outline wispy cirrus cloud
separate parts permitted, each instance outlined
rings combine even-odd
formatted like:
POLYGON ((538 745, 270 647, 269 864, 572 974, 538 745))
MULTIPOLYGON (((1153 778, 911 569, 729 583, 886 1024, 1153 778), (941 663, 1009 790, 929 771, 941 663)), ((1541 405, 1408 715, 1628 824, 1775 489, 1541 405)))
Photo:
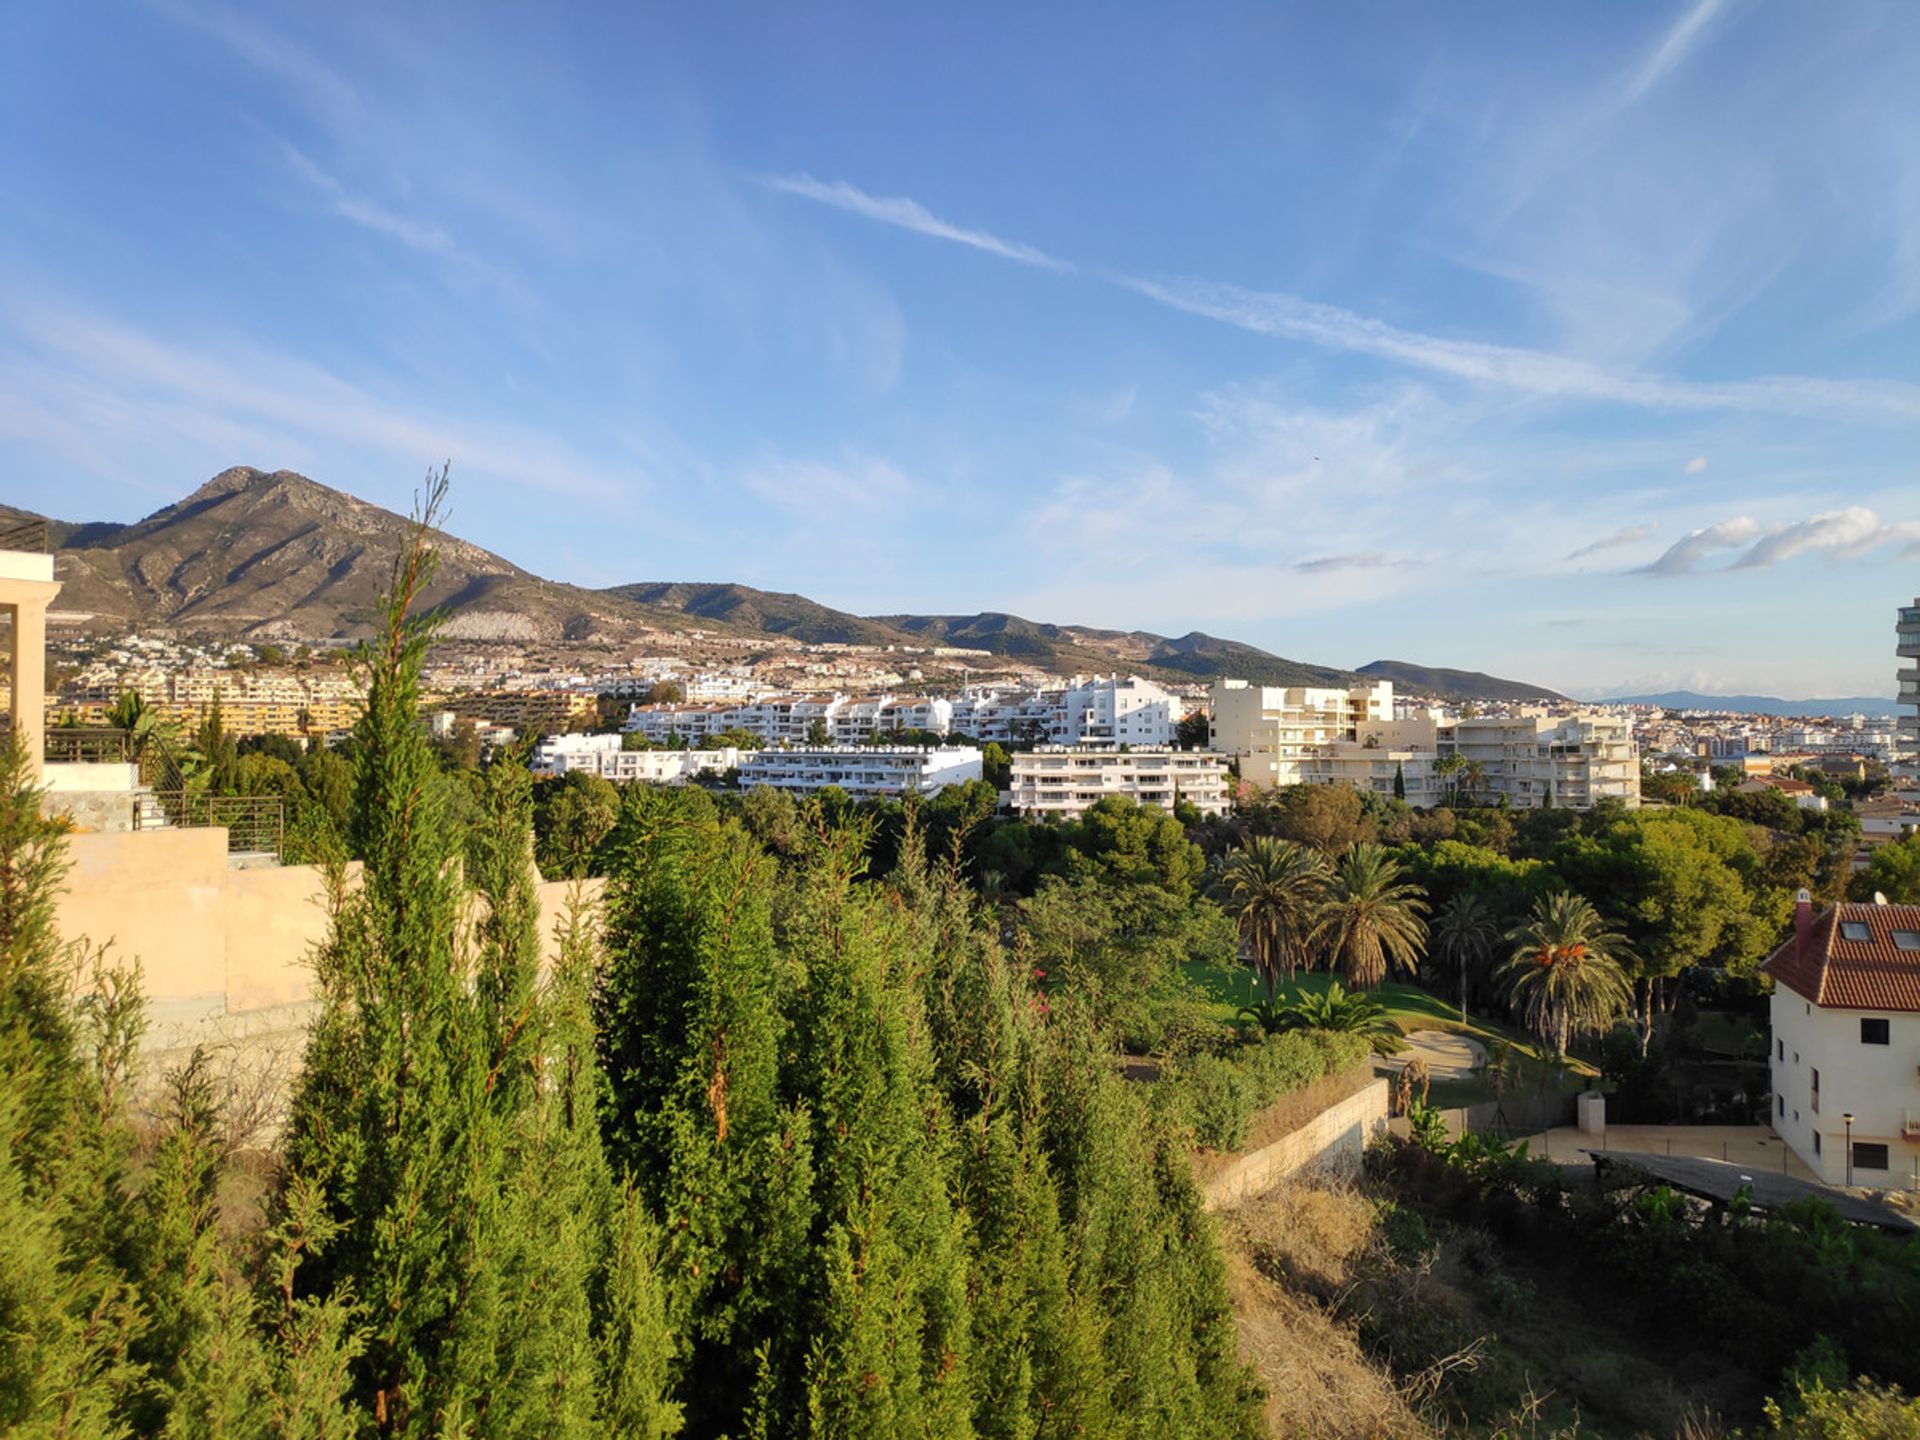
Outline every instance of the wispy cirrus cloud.
POLYGON ((1826 553, 1842 557, 1860 556, 1893 544, 1907 544, 1906 554, 1920 557, 1920 521, 1887 522, 1868 507, 1852 506, 1839 510, 1819 513, 1800 521, 1767 525, 1745 515, 1692 531, 1649 564, 1631 573, 1665 576, 1693 573, 1710 555, 1745 548, 1732 564, 1720 568, 1729 571, 1767 568, 1808 553, 1826 553))
POLYGON ((910 198, 874 196, 846 182, 823 182, 807 174, 756 176, 764 186, 906 230, 974 248, 1019 263, 1065 272, 1073 266, 1035 247, 946 221, 910 198))
POLYGON ((1708 27, 1723 6, 1723 0, 1699 0, 1680 18, 1661 40, 1623 80, 1618 95, 1618 103, 1629 106, 1641 99, 1671 73, 1680 67, 1702 39, 1708 27))
POLYGON ((289 165, 299 177, 326 199, 331 211, 339 217, 399 241, 413 249, 440 255, 451 255, 456 249, 453 237, 441 227, 407 218, 351 190, 295 147, 287 145, 284 150, 289 165))
POLYGON ((1659 530, 1657 522, 1648 522, 1620 530, 1596 540, 1569 553, 1566 558, 1569 562, 1612 549, 1632 545, 1650 538, 1659 530))
MULTIPOLYGON (((1920 420, 1920 385, 1897 381, 1841 380, 1785 375, 1707 383, 1602 364, 1534 348, 1443 337, 1406 329, 1345 308, 1293 295, 1192 278, 1158 279, 1119 272, 1104 272, 1106 281, 1169 308, 1255 333, 1306 343, 1333 352, 1363 354, 1432 374, 1545 399, 1599 402, 1667 412, 1714 411, 1822 416, 1905 423, 1920 420)), ((1078 267, 1034 247, 946 221, 912 198, 874 196, 848 183, 797 176, 759 176, 763 185, 883 223, 967 246, 1020 263, 1069 273, 1078 267)))
POLYGON ((1407 567, 1417 567, 1426 563, 1415 559, 1397 558, 1377 552, 1359 552, 1318 557, 1294 563, 1290 568, 1301 574, 1318 574, 1351 570, 1372 570, 1407 567))

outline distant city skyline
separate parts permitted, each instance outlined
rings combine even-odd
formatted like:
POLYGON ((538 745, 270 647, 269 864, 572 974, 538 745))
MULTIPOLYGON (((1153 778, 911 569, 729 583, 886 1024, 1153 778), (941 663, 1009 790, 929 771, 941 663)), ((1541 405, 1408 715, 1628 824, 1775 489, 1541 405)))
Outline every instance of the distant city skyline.
POLYGON ((1170 11, 742 7, 719 10, 234 6, 167 0, 92 8, 26 0, 0 21, 0 499, 69 519, 137 519, 234 464, 290 469, 399 510, 428 463, 454 462, 454 532, 542 575, 592 586, 646 579, 735 580, 864 613, 1008 611, 1046 622, 1215 634, 1341 667, 1386 658, 1488 672, 1584 695, 1682 689, 1798 698, 1894 694, 1894 618, 1920 568, 1920 105, 1902 97, 1920 64, 1920 12, 1906 6, 1679 5, 1170 11))

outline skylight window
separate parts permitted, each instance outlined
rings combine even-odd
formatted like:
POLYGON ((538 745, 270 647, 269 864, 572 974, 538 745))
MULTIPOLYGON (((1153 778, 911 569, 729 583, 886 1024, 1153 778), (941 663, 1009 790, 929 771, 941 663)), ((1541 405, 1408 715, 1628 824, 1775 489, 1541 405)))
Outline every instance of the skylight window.
MULTIPOLYGON (((1870 937, 1869 927, 1864 921, 1843 921, 1840 928, 1842 938, 1849 941, 1867 941, 1870 937)), ((1911 932, 1896 932, 1900 933, 1913 933, 1911 932)))
POLYGON ((1892 938, 1896 948, 1905 951, 1920 951, 1920 930, 1895 929, 1892 933, 1892 938))

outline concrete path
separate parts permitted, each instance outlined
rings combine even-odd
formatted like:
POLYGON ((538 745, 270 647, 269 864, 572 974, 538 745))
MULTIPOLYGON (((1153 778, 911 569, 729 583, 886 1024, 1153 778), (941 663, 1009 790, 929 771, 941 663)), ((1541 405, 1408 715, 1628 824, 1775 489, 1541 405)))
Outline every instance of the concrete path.
POLYGON ((1406 1037, 1407 1049, 1400 1054, 1386 1059, 1383 1064, 1398 1069, 1417 1057, 1425 1062, 1430 1078, 1436 1081, 1466 1079, 1486 1064, 1487 1053, 1483 1044, 1474 1038, 1453 1032, 1426 1029, 1412 1032, 1406 1037))

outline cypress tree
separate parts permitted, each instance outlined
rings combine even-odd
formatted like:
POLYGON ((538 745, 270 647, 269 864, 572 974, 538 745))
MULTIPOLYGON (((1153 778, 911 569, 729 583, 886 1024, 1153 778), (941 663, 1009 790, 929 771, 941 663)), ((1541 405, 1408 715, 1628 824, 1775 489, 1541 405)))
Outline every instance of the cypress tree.
POLYGON ((820 1436, 929 1437, 971 1434, 964 1233, 949 1204, 950 1124, 935 1091, 910 934, 899 913, 872 887, 856 887, 872 826, 852 825, 828 832, 812 850, 784 927, 797 972, 794 1061, 788 1085, 810 1107, 814 1164, 814 1265, 800 1325, 807 1336, 805 1432, 820 1436))
POLYGON ((660 1231, 660 1262, 676 1346, 675 1383, 692 1435, 778 1433, 773 1419, 795 1387, 806 1340, 793 1320, 807 1267, 812 1177, 808 1116, 779 1094, 780 1052, 787 1033, 778 998, 784 980, 772 933, 773 863, 735 823, 718 824, 703 795, 633 788, 609 844, 605 972, 596 1005, 608 1084, 610 1159, 628 1171, 660 1231))
POLYGON ((1406 787, 1403 762, 1397 760, 1392 792, 1395 799, 1404 801, 1406 797, 1406 787))
MULTIPOLYGON (((537 979, 537 909, 528 857, 526 794, 509 775, 498 777, 472 858, 488 907, 464 945, 459 931, 465 899, 441 771, 418 721, 420 670, 438 618, 413 613, 435 570, 431 535, 445 495, 445 472, 431 481, 384 602, 386 629, 368 657, 368 704, 358 728, 353 840, 365 863, 358 893, 335 888, 333 933, 315 961, 323 1002, 294 1104, 288 1148, 291 1193, 325 1198, 329 1244, 301 1273, 298 1300, 359 1305, 368 1325, 353 1371, 354 1395, 381 1434, 597 1434, 598 1368, 588 1335, 596 1192, 606 1190, 587 1126, 556 1120, 565 1102, 546 1082, 547 1048, 558 1030, 537 979)), ((309 1326, 337 1312, 306 1310, 309 1326)))
POLYGON ((126 1410, 140 1395, 145 1374, 131 1352, 147 1322, 120 1260, 130 1218, 125 1198, 131 1134, 124 1122, 120 1091, 138 1037, 140 1009, 127 976, 95 961, 94 989, 77 1022, 68 997, 80 952, 61 943, 52 908, 65 868, 64 823, 42 814, 24 751, 14 736, 0 744, 0 1258, 0 1429, 10 1434, 115 1436, 132 1433, 126 1410))

